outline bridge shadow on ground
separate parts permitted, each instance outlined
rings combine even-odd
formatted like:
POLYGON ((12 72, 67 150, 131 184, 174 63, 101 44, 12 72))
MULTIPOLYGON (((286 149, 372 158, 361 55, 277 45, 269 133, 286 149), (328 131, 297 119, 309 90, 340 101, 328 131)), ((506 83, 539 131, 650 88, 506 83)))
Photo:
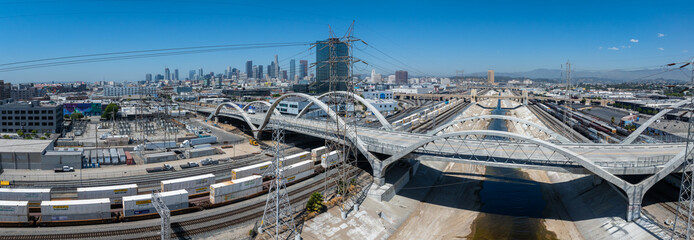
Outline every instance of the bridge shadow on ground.
MULTIPOLYGON (((411 179, 396 195, 420 201, 426 203, 451 208, 515 217, 523 217, 553 219, 572 221, 577 221, 608 217, 625 218, 627 203, 622 194, 613 188, 605 181, 594 185, 594 177, 590 175, 575 175, 567 180, 555 183, 544 183, 522 178, 491 174, 469 173, 470 165, 455 164, 452 168, 443 173, 422 163, 418 171, 411 179), (514 208, 534 208, 539 203, 529 202, 518 205, 520 191, 529 187, 540 189, 529 193, 542 195, 537 197, 541 203, 541 211, 511 210, 505 207, 492 209, 483 207, 485 202, 479 200, 511 203, 515 201, 514 208), (491 181, 500 189, 509 190, 505 192, 499 192, 480 198, 480 192, 485 181, 491 181), (423 184, 420 179, 439 178, 432 184, 423 184)), ((667 196, 663 197, 662 191, 649 191, 644 200, 644 206, 673 200, 672 191, 668 191, 667 196)), ((662 187, 663 183, 659 183, 654 187, 662 187)))

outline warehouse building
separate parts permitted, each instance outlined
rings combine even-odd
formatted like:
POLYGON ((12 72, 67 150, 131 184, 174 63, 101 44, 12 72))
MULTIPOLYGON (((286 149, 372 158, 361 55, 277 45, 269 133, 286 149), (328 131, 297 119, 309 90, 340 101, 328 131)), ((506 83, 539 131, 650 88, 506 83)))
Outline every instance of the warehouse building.
POLYGON ((3 169, 43 169, 42 160, 42 155, 48 151, 53 150, 53 141, 47 140, 26 140, 0 139, 0 166, 3 169))

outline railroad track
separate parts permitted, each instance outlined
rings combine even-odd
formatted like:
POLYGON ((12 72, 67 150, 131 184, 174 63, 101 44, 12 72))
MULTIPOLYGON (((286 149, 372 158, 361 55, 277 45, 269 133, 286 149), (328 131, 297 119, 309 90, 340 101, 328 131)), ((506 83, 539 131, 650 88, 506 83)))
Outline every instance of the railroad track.
POLYGON ((560 134, 564 135, 572 141, 577 143, 586 142, 592 142, 569 127, 560 122, 556 119, 541 109, 534 105, 528 105, 528 109, 544 123, 548 127, 554 131, 560 134), (561 134, 566 132, 570 134, 561 134), (560 127, 563 125, 565 127, 560 127))
POLYGON ((420 125, 411 131, 411 132, 416 133, 422 133, 437 126, 441 123, 448 120, 449 118, 458 113, 464 107, 468 105, 468 103, 461 103, 438 116, 435 119, 427 121, 427 122, 421 125, 420 125))
MULTIPOLYGON (((265 203, 263 200, 259 202, 236 210, 224 212, 212 215, 204 215, 199 218, 172 223, 172 238, 179 238, 183 236, 189 236, 209 232, 256 219, 262 216, 265 203), (207 223, 207 226, 194 227, 196 225, 202 225, 207 223)), ((160 226, 143 227, 119 230, 113 230, 98 232, 93 232, 62 234, 55 234, 0 236, 0 240, 32 240, 55 239, 87 239, 113 237, 120 239, 160 239, 159 233, 160 226), (122 236, 131 235, 146 234, 149 233, 155 233, 151 236, 141 237, 129 237, 121 238, 122 236)), ((289 202, 295 204, 307 200, 314 190, 322 188, 321 184, 308 184, 291 191, 289 195, 293 197, 289 202), (300 195, 299 194, 303 192, 307 192, 300 195)), ((350 174, 350 178, 359 174, 359 169, 355 169, 350 174)), ((335 182, 331 181, 328 188, 335 187, 335 182)), ((320 178, 315 183, 321 183, 320 178)))

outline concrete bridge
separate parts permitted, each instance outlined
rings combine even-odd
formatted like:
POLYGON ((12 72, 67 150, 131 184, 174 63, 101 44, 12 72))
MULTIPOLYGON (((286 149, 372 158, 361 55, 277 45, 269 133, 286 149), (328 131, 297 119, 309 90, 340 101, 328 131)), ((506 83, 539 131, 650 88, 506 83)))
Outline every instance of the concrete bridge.
MULTIPOLYGON (((393 96, 395 99, 416 100, 432 100, 443 101, 453 99, 466 99, 467 101, 474 102, 480 101, 486 99, 505 99, 512 100, 526 104, 528 100, 551 101, 564 101, 567 99, 563 98, 536 96, 529 96, 525 90, 523 90, 521 96, 509 96, 487 95, 478 95, 474 88, 470 94, 426 94, 404 93, 394 93, 393 96)), ((594 102, 598 102, 602 106, 606 106, 608 103, 613 104, 614 100, 602 99, 586 99, 587 103, 594 102)))
MULTIPOLYGON (((678 171, 684 161, 685 147, 684 143, 651 145, 635 144, 598 144, 572 143, 564 138, 555 143, 507 132, 483 130, 454 132, 436 135, 410 133, 394 131, 384 124, 381 128, 358 127, 357 131, 347 130, 349 144, 353 144, 372 166, 374 182, 380 186, 385 184, 384 175, 389 166, 400 160, 408 160, 456 162, 498 167, 525 168, 551 171, 594 174, 625 192, 628 197, 627 221, 640 217, 641 201, 647 190, 670 173, 678 171), (617 177, 619 175, 650 175, 639 183, 631 183, 617 177), (389 155, 388 159, 379 159, 373 153, 389 155)), ((235 104, 227 103, 221 104, 215 108, 181 104, 185 108, 209 114, 209 119, 228 117, 245 121, 257 137, 261 131, 268 129, 270 120, 284 121, 285 130, 340 142, 345 137, 337 137, 327 132, 325 121, 300 118, 278 114, 274 111, 279 102, 288 97, 300 97, 308 100, 326 113, 328 117, 343 127, 349 128, 338 115, 316 97, 298 93, 290 93, 282 96, 270 105, 267 113, 248 114, 235 104)), ((557 134, 548 129, 542 129, 550 135, 557 134)))

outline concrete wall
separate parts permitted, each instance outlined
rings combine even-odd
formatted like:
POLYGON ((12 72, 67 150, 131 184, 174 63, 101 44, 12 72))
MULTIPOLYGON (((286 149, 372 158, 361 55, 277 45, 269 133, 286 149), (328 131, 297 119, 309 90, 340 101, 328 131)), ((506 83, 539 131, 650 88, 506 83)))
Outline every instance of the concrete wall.
POLYGON ((41 169, 46 170, 50 170, 64 166, 69 166, 78 169, 82 167, 82 152, 63 152, 58 155, 47 154, 43 156, 40 163, 41 169))

